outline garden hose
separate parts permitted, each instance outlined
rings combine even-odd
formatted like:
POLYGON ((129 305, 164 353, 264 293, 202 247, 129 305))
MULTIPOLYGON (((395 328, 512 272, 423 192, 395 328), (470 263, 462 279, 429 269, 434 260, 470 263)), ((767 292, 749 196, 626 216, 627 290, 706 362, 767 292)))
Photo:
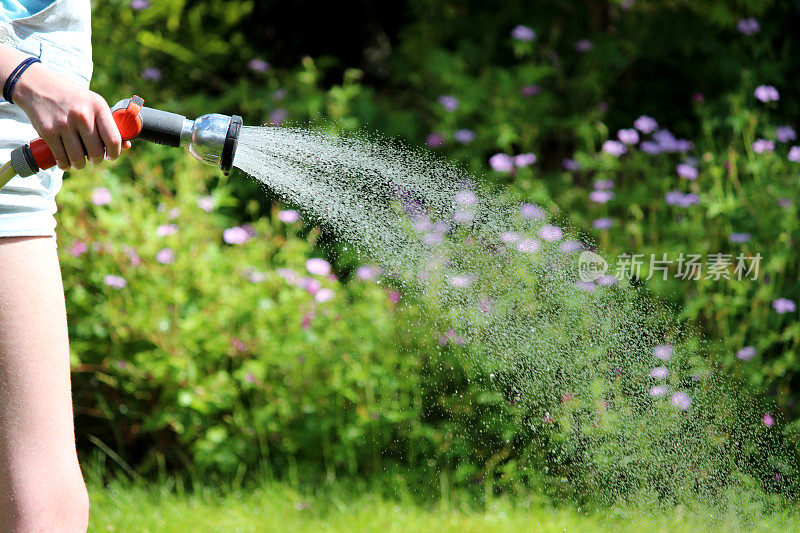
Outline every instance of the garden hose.
MULTIPOLYGON (((230 171, 238 145, 239 135, 243 122, 240 116, 230 116, 218 114, 206 114, 192 121, 181 115, 146 107, 142 98, 135 96, 122 100, 113 106, 112 115, 124 141, 139 139, 171 147, 186 147, 195 158, 203 162, 217 166, 227 175, 230 171)), ((15 176, 28 177, 55 166, 56 162, 51 150, 42 139, 36 139, 30 143, 14 149, 11 154, 11 160, 0 168, 0 190, 15 176)))

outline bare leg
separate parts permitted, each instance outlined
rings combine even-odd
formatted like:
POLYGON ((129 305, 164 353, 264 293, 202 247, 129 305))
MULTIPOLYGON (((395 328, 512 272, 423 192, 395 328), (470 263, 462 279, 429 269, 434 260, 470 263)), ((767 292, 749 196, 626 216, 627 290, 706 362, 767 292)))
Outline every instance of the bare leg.
POLYGON ((88 519, 88 498, 76 455, 71 397, 67 327, 63 287, 54 238, 46 237, 0 238, 0 532, 48 531, 73 532, 86 530, 88 519))

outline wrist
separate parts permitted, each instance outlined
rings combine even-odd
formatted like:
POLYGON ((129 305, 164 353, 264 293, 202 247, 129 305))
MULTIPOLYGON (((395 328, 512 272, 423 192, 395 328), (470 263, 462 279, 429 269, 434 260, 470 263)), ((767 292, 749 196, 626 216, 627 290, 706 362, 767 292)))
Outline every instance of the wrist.
POLYGON ((40 90, 44 84, 40 82, 41 74, 47 70, 41 63, 35 63, 28 67, 20 76, 13 90, 13 100, 16 105, 23 108, 27 107, 29 103, 35 100, 40 93, 40 90))

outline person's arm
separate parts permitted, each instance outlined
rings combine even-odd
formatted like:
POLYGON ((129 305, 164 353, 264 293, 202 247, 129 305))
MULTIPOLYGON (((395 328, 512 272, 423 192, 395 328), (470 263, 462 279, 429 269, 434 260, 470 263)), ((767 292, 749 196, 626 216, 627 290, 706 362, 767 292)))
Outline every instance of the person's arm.
MULTIPOLYGON (((129 142, 123 142, 107 103, 102 97, 60 74, 50 70, 40 62, 28 67, 19 79, 12 95, 13 102, 23 110, 40 136, 51 149, 60 168, 65 170, 71 167, 78 169, 84 168, 87 155, 92 163, 98 163, 107 155, 109 159, 116 159, 124 148, 129 147, 129 142)), ((0 45, 0 88, 4 84, 16 66, 29 56, 8 45, 0 45)))

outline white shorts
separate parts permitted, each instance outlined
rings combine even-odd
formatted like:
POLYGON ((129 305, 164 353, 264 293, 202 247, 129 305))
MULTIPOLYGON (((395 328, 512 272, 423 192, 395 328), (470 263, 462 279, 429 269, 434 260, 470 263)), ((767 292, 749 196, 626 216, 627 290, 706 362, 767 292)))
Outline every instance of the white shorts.
MULTIPOLYGON (((30 55, 40 58, 44 66, 88 87, 92 69, 91 55, 89 2, 85 0, 57 0, 41 12, 29 17, 0 24, 0 43, 12 46, 30 55)), ((14 177, 0 192, 0 237, 27 236, 55 236, 56 221, 54 215, 57 211, 55 197, 61 188, 63 172, 55 167, 26 178, 14 177)), ((12 150, 38 137, 23 111, 0 97, 0 166, 8 161, 12 150)))

